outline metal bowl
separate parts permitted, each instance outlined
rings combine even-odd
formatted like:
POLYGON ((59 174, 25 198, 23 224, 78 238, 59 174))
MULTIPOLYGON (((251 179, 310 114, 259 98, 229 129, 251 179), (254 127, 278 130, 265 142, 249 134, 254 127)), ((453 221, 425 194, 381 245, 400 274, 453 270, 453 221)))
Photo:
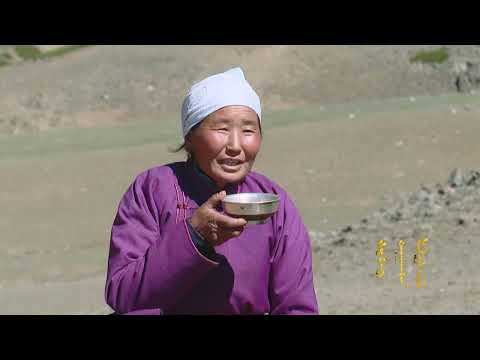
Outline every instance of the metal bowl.
POLYGON ((243 218, 250 224, 264 224, 268 218, 269 218, 278 211, 280 201, 280 197, 278 195, 266 193, 240 193, 226 196, 222 203, 223 203, 223 209, 230 217, 243 218))

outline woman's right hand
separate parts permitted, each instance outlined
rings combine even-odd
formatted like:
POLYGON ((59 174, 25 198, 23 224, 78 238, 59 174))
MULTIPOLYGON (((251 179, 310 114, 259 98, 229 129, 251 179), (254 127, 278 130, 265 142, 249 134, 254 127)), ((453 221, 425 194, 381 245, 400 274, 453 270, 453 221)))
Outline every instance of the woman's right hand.
POLYGON ((218 246, 233 238, 240 236, 248 222, 244 219, 240 218, 234 218, 218 212, 214 208, 226 197, 226 192, 222 190, 222 192, 215 194, 211 197, 200 207, 193 214, 189 221, 194 230, 210 245, 214 247, 218 246))

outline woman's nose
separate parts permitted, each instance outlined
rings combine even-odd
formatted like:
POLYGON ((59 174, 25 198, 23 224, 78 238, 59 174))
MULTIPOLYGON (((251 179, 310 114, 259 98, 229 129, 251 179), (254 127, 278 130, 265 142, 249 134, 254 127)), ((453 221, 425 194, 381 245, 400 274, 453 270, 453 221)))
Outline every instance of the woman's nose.
POLYGON ((234 152, 240 152, 241 150, 241 144, 239 136, 237 132, 232 132, 229 137, 227 145, 227 151, 234 152))

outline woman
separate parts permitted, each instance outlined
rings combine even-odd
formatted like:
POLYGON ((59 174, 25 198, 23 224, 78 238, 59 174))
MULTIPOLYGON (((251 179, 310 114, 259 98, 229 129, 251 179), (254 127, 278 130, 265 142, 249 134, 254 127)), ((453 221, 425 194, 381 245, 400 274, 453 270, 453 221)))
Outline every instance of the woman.
POLYGON ((211 76, 192 87, 182 106, 183 146, 189 155, 187 162, 179 162, 153 168, 140 174, 129 188, 120 203, 112 229, 105 296, 108 304, 119 314, 317 314, 318 310, 313 283, 311 251, 308 233, 294 204, 282 188, 264 176, 251 170, 262 143, 260 99, 245 79, 241 68, 235 68, 224 73, 211 76), (274 193, 280 196, 279 211, 263 225, 246 225, 246 220, 230 217, 222 213, 221 202, 226 195, 249 192, 274 193))

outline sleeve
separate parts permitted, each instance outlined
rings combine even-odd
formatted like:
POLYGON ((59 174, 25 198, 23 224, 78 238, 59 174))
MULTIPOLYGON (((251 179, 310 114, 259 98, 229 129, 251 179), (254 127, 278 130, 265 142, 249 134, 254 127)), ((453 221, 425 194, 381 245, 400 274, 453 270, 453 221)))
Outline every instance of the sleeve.
POLYGON ((193 242, 201 254, 211 260, 214 260, 214 256, 216 255, 216 252, 213 246, 210 246, 202 237, 191 225, 191 224, 188 218, 187 223, 189 232, 193 242))
POLYGON ((123 314, 143 312, 161 314, 165 313, 193 288, 196 283, 203 278, 206 273, 219 264, 202 255, 195 246, 190 235, 186 221, 182 221, 175 225, 172 231, 167 232, 161 232, 159 226, 159 212, 153 196, 155 192, 151 183, 147 180, 149 176, 139 176, 126 192, 121 201, 112 227, 105 294, 107 304, 118 314, 123 314))
POLYGON ((308 233, 298 211, 292 201, 285 195, 285 202, 277 218, 280 230, 277 233, 277 241, 272 259, 269 292, 272 315, 318 315, 318 310, 317 301, 313 282, 312 259, 311 245, 308 233))

